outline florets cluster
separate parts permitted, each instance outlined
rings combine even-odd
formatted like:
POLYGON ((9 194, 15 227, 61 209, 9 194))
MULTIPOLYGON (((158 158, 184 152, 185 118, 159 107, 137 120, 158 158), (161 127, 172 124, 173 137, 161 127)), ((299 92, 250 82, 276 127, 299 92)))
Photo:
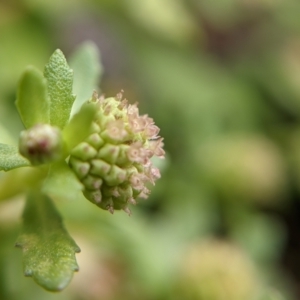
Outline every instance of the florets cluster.
POLYGON ((78 145, 72 150, 69 162, 70 165, 84 186, 84 194, 86 198, 100 207, 113 213, 115 209, 122 209, 130 215, 129 204, 136 204, 136 198, 147 198, 150 192, 146 186, 149 182, 154 185, 156 179, 160 178, 160 171, 152 165, 151 158, 155 156, 163 158, 165 153, 163 149, 163 139, 158 136, 159 129, 154 123, 153 119, 145 115, 140 116, 137 104, 128 104, 127 100, 122 98, 122 92, 115 97, 109 98, 100 97, 95 93, 90 101, 91 105, 96 105, 97 109, 97 113, 93 125, 92 134, 83 142, 78 145))

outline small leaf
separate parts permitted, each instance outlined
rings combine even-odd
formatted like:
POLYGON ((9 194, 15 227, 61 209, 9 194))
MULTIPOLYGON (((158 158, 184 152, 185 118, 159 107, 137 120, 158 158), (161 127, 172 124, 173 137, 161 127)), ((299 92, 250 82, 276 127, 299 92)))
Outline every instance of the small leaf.
POLYGON ((49 99, 47 93, 47 81, 40 72, 33 67, 28 67, 25 71, 21 77, 18 88, 17 95, 16 105, 19 113, 21 117, 23 123, 26 128, 29 128, 36 124, 41 123, 49 123, 49 99))
POLYGON ((74 147, 85 139, 91 132, 91 126, 97 111, 96 106, 92 103, 85 103, 81 108, 79 112, 73 116, 69 123, 65 127, 63 132, 63 136, 66 143, 69 151, 74 147))
POLYGON ((47 174, 47 168, 43 167, 25 167, 11 170, 11 171, 4 174, 0 178, 0 201, 13 197, 21 193, 26 192, 34 187, 38 186, 42 180, 43 180, 47 174))
POLYGON ((77 49, 70 59, 70 65, 74 72, 74 77, 73 90, 76 95, 76 99, 73 105, 71 116, 78 112, 83 103, 91 97, 94 90, 96 90, 99 83, 100 78, 103 72, 103 68, 100 61, 100 54, 97 47, 94 43, 90 42, 86 42, 77 49))
POLYGON ((19 154, 19 152, 18 147, 0 143, 0 171, 5 170, 3 171, 8 171, 13 169, 30 165, 30 162, 25 158, 19 154))
POLYGON ((62 199, 71 201, 78 198, 81 194, 83 188, 81 183, 79 182, 74 173, 70 169, 68 165, 64 161, 54 164, 52 164, 50 168, 49 173, 43 184, 42 191, 46 194, 52 198, 57 199, 62 199))
POLYGON ((60 291, 66 287, 72 279, 74 271, 78 271, 78 266, 75 257, 75 252, 80 252, 79 248, 63 226, 61 217, 57 211, 50 198, 38 192, 33 192, 28 195, 23 215, 23 230, 16 243, 16 246, 22 248, 23 254, 23 264, 25 276, 32 276, 35 281, 47 290, 52 291, 60 291))
POLYGON ((59 49, 54 52, 44 70, 44 75, 48 81, 48 91, 50 98, 50 123, 51 125, 60 127, 62 129, 69 120, 71 110, 75 97, 72 93, 73 75, 73 71, 70 69, 62 52, 59 49))
POLYGON ((17 145, 16 141, 13 136, 1 122, 0 125, 0 143, 7 144, 17 145))

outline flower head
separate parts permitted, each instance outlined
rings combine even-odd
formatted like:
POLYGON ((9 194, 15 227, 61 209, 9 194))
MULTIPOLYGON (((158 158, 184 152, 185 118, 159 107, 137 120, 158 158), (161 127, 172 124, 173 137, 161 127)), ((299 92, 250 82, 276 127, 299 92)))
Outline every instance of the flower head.
POLYGON ((92 134, 83 142, 78 145, 72 150, 69 162, 70 165, 84 186, 84 194, 86 198, 100 207, 113 213, 114 209, 122 209, 130 214, 128 204, 136 204, 136 198, 147 198, 151 191, 145 186, 149 183, 154 185, 155 181, 161 176, 159 170, 152 165, 151 157, 156 156, 163 158, 165 153, 163 149, 162 138, 158 136, 159 129, 154 123, 153 119, 145 115, 140 116, 137 104, 128 104, 127 100, 122 98, 122 93, 119 93, 116 97, 104 98, 95 94, 89 102, 97 107, 97 113, 94 121, 92 134))

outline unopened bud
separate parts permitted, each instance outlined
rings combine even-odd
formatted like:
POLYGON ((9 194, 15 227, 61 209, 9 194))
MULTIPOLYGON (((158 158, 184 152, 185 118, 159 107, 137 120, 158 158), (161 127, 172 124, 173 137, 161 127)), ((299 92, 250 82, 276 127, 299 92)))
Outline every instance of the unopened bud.
POLYGON ((63 151, 63 146, 62 135, 60 129, 52 126, 48 124, 37 124, 29 129, 21 132, 19 140, 19 148, 20 154, 27 158, 33 165, 37 165, 46 163, 50 163, 58 160, 62 157, 63 151))

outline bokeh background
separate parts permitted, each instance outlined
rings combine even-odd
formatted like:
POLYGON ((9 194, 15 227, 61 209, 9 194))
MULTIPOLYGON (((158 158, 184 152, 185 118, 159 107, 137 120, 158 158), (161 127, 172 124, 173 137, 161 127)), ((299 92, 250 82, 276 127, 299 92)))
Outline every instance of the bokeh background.
POLYGON ((16 88, 22 70, 30 63, 41 69, 55 49, 60 48, 68 57, 84 41, 92 41, 99 47, 104 71, 100 85, 102 92, 109 96, 116 95, 122 88, 131 103, 139 102, 140 111, 154 118, 165 140, 166 159, 161 163, 162 177, 157 183, 149 199, 134 207, 132 217, 118 211, 112 216, 82 198, 56 201, 68 229, 82 250, 77 256, 80 268, 67 290, 56 294, 48 293, 22 274, 21 251, 14 248, 14 243, 20 231, 23 198, 8 199, 0 204, 0 299, 7 300, 41 299, 90 300, 135 300, 183 299, 216 300, 300 300, 300 2, 295 0, 101 0, 0 0, 0 142, 16 144, 22 125, 15 108, 16 88))

